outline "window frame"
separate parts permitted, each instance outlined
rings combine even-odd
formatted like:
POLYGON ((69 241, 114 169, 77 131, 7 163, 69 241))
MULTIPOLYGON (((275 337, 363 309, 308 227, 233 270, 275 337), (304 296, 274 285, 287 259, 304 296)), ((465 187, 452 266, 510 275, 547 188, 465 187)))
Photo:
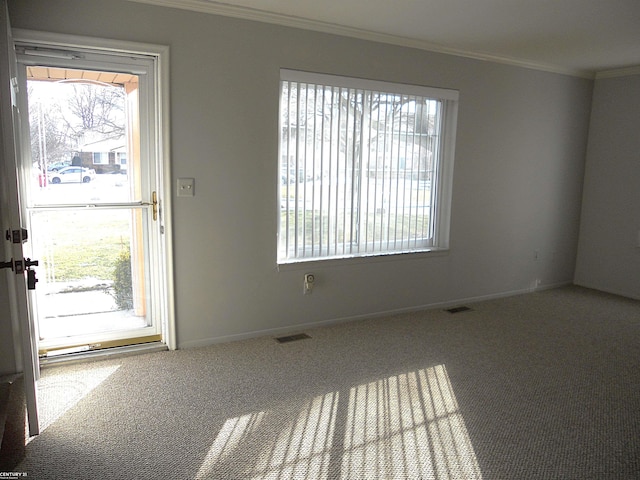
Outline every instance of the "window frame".
MULTIPOLYGON (((393 256, 409 254, 413 255, 448 251, 449 245, 453 176, 459 94, 457 90, 381 81, 285 69, 281 69, 279 86, 278 173, 277 192, 279 208, 281 203, 283 186, 282 169, 289 170, 290 162, 284 163, 283 158, 286 153, 283 138, 284 115, 283 110, 283 88, 284 82, 304 84, 311 86, 334 87, 352 89, 360 91, 423 97, 440 103, 440 136, 437 160, 437 166, 434 162, 435 178, 431 179, 435 203, 433 220, 429 222, 433 231, 430 243, 418 247, 344 253, 344 247, 342 254, 314 255, 310 247, 294 247, 283 253, 282 244, 282 209, 278 208, 277 233, 277 265, 281 265, 305 263, 310 262, 393 256)), ((364 152, 358 158, 361 167, 359 175, 364 175, 364 152)), ((296 193, 296 203, 300 199, 296 193)))

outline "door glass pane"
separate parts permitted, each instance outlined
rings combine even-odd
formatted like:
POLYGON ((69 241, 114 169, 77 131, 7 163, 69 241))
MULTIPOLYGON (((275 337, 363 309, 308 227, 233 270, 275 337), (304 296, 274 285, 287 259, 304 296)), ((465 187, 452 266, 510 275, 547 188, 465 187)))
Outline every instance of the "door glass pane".
POLYGON ((141 201, 140 174, 140 122, 138 110, 139 79, 137 75, 98 71, 27 66, 27 75, 32 161, 29 177, 31 205, 62 204, 88 204, 134 202, 141 201))
POLYGON ((41 350, 83 343, 98 345, 102 342, 122 342, 155 335, 158 330, 149 311, 149 207, 138 204, 149 200, 149 194, 143 187, 143 171, 148 185, 149 173, 142 161, 146 135, 141 138, 140 80, 146 76, 95 69, 70 69, 43 65, 25 65, 31 145, 31 160, 24 168, 23 183, 26 187, 33 257, 39 260, 38 281, 33 304, 37 320, 41 350))
POLYGON ((142 227, 147 215, 146 209, 73 208, 31 211, 31 227, 38 235, 32 239, 34 256, 39 259, 38 274, 39 283, 36 290, 40 337, 45 340, 132 329, 144 328, 150 325, 147 309, 147 292, 144 254, 146 242, 142 227))

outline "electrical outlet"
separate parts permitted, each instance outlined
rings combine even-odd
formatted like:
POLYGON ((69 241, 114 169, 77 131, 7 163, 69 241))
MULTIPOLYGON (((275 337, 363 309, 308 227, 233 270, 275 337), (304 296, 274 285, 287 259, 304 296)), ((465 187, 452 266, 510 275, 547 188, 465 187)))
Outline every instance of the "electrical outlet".
POLYGON ((313 273, 308 273, 304 275, 304 288, 303 292, 306 296, 307 295, 311 294, 314 286, 315 281, 315 277, 313 273))
POLYGON ((178 178, 177 183, 177 197, 193 197, 195 194, 195 178, 178 178))

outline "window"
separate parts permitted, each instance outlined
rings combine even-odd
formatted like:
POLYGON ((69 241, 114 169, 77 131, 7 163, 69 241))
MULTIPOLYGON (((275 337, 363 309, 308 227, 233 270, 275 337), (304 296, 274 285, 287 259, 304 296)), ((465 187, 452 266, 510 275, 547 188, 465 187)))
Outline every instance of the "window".
POLYGON ((109 162, 108 152, 94 152, 93 155, 93 164, 108 164, 109 162))
POLYGON ((456 91, 282 70, 280 94, 280 137, 278 263, 448 249, 449 219, 458 95, 456 91))

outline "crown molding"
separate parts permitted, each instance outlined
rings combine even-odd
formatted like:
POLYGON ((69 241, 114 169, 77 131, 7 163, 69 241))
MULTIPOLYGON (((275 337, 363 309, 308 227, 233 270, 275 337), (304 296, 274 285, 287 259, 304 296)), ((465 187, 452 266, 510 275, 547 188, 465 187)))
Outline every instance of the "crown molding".
POLYGON ((635 75, 640 75, 640 66, 621 68, 596 72, 595 79, 600 79, 620 77, 635 75))
POLYGON ((565 75, 589 79, 594 79, 594 72, 586 70, 574 69, 502 56, 445 47, 445 46, 411 38, 386 34, 367 30, 293 16, 268 12, 251 8, 234 6, 210 0, 127 0, 134 2, 211 14, 273 24, 372 41, 472 59, 497 63, 565 75))

